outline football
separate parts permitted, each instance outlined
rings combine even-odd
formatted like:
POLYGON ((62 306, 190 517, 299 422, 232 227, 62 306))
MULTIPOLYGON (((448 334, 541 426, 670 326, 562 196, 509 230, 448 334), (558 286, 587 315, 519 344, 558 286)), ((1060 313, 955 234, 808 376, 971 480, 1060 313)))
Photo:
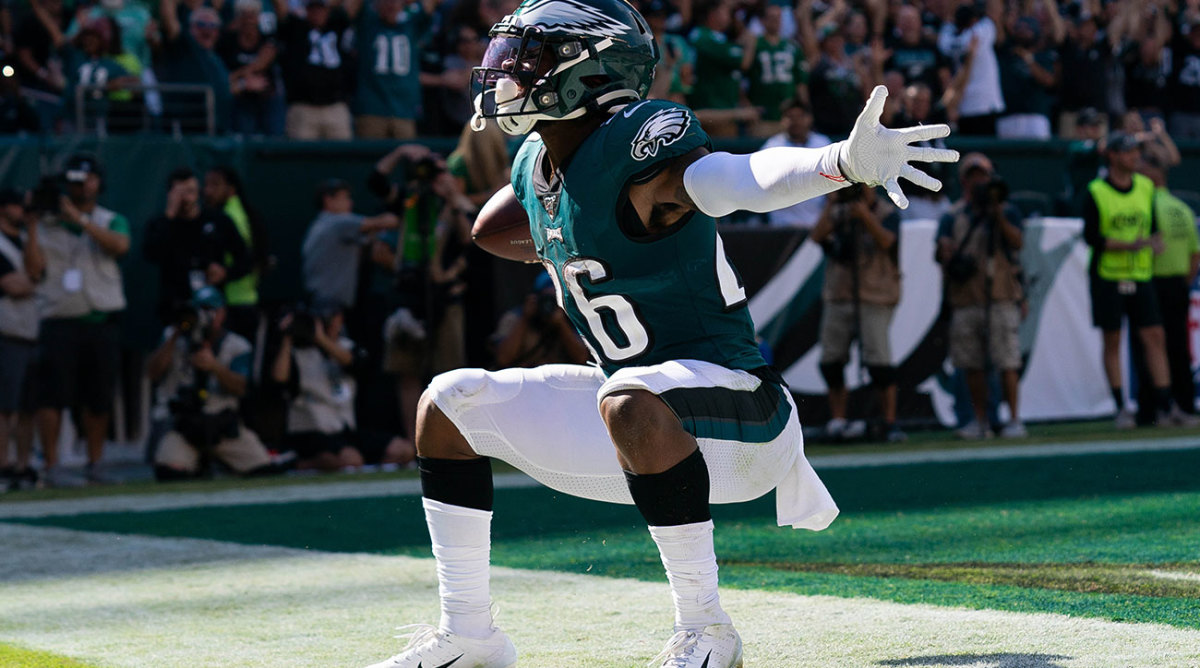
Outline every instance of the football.
POLYGON ((539 262, 534 243, 532 238, 527 214, 516 197, 511 185, 507 185, 488 200, 479 212, 472 228, 472 236, 476 245, 488 252, 501 258, 524 262, 539 262))

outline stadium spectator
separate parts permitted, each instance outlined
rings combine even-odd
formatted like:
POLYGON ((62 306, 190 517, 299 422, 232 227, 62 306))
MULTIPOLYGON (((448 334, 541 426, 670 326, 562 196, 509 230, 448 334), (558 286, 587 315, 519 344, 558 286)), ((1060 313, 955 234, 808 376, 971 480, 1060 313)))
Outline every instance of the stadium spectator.
MULTIPOLYGON (((903 92, 901 108, 892 122, 896 125, 909 126, 949 123, 949 112, 946 104, 955 105, 961 98, 961 89, 966 77, 956 76, 939 101, 933 102, 931 89, 925 84, 920 82, 907 86, 903 92)), ((901 183, 902 190, 909 199, 909 207, 899 212, 902 220, 938 220, 948 209, 950 205, 944 190, 935 192, 908 184, 901 183)), ((930 163, 925 170, 943 183, 947 182, 950 172, 948 167, 939 163, 930 163)), ((942 149, 946 147, 943 139, 921 141, 917 145, 942 149)))
POLYGON ((521 305, 505 312, 499 320, 492 336, 495 368, 525 367, 530 368, 547 364, 587 364, 590 354, 558 304, 553 284, 548 274, 543 272, 535 280, 531 290, 524 298, 521 305))
POLYGON ((991 162, 981 153, 972 153, 963 157, 959 170, 962 197, 941 220, 938 229, 936 254, 945 278, 946 298, 951 309, 950 336, 950 357, 954 366, 965 372, 975 419, 957 431, 960 437, 972 440, 992 437, 993 433, 988 417, 988 373, 994 369, 1000 372, 1004 400, 1008 404, 1011 417, 999 434, 1007 438, 1019 438, 1027 435, 1019 413, 1019 372, 1022 362, 1018 331, 1022 315, 1023 292, 1018 254, 1023 244, 1022 219, 1019 211, 1007 201, 1007 189, 995 174, 991 162))
POLYGON ((453 50, 441 60, 442 71, 438 73, 421 72, 420 79, 426 97, 431 103, 423 118, 423 123, 431 133, 442 135, 452 135, 467 124, 475 111, 470 91, 470 78, 472 69, 482 61, 487 43, 471 25, 458 26, 456 37, 453 41, 453 50), (437 118, 431 118, 435 113, 437 118))
POLYGON ((1178 166, 1182 160, 1182 156, 1176 144, 1167 131, 1163 119, 1151 116, 1148 129, 1141 113, 1132 110, 1127 112, 1122 118, 1121 130, 1125 133, 1131 135, 1136 139, 1143 154, 1152 156, 1158 162, 1168 168, 1178 166))
MULTIPOLYGON (((141 81, 111 56, 113 41, 113 23, 106 16, 88 21, 70 43, 63 42, 61 37, 52 31, 56 42, 63 45, 62 52, 68 79, 65 108, 75 113, 91 111, 101 118, 107 118, 109 111, 108 101, 114 92, 128 85, 137 85, 141 81), (77 106, 80 102, 85 106, 81 111, 77 106), (83 87, 82 95, 77 91, 83 87)), ((82 132, 86 129, 86 125, 75 129, 82 132)))
POLYGON ((1103 334, 1103 364, 1118 411, 1114 425, 1120 430, 1136 427, 1136 415, 1125 407, 1120 356, 1121 320, 1128 318, 1131 331, 1135 330, 1144 347, 1144 361, 1154 390, 1156 415, 1158 424, 1193 425, 1200 422, 1196 417, 1184 412, 1172 399, 1161 308, 1151 282, 1153 274, 1153 256, 1164 249, 1154 212, 1154 182, 1135 171, 1139 161, 1138 142, 1133 136, 1116 131, 1109 137, 1106 149, 1108 176, 1092 180, 1083 201, 1084 239, 1093 249, 1089 268, 1093 323, 1103 334))
POLYGON ((651 0, 643 7, 643 14, 651 31, 662 46, 662 57, 656 64, 656 73, 648 97, 654 99, 667 99, 682 104, 691 92, 695 81, 695 52, 687 39, 673 31, 668 32, 668 25, 674 10, 668 0, 651 0))
POLYGON ((1169 24, 1164 20, 1160 23, 1167 29, 1161 34, 1151 34, 1138 41, 1127 43, 1121 58, 1124 70, 1124 102, 1127 109, 1140 113, 1147 119, 1154 117, 1165 119, 1168 108, 1172 106, 1170 80, 1170 50, 1167 44, 1171 35, 1169 24))
POLYGON ((1033 16, 1018 18, 1010 33, 996 47, 1001 88, 1006 106, 1004 114, 997 121, 997 136, 1006 139, 1052 139, 1051 116, 1055 101, 1055 92, 1062 77, 1062 68, 1057 51, 1044 47, 1039 23, 1033 16))
POLYGON ((36 110, 20 91, 20 84, 14 68, 8 65, 8 61, 0 60, 0 134, 9 135, 37 134, 41 129, 41 121, 36 110))
POLYGON ((315 203, 319 211, 305 237, 302 247, 304 282, 307 293, 316 301, 335 304, 346 312, 355 308, 361 255, 364 247, 369 246, 379 232, 397 227, 400 220, 390 212, 368 217, 353 212, 354 204, 348 183, 339 179, 330 179, 318 185, 315 203))
POLYGON ((39 321, 36 289, 44 273, 45 263, 38 239, 38 220, 27 211, 25 193, 11 189, 0 190, 0 477, 5 488, 20 488, 22 484, 36 481, 36 475, 31 468, 32 446, 30 435, 18 435, 16 465, 11 465, 9 459, 9 442, 18 411, 28 412, 27 390, 36 357, 39 321))
POLYGON ((900 218, 895 207, 880 200, 872 188, 856 185, 833 193, 811 235, 811 239, 822 246, 826 256, 820 341, 822 349, 820 370, 828 388, 830 419, 825 428, 826 436, 835 439, 859 437, 858 423, 847 423, 848 392, 844 375, 852 341, 858 340, 861 352, 860 359, 869 372, 872 386, 879 392, 883 436, 889 442, 902 442, 906 437, 896 424, 896 372, 891 353, 889 328, 901 291, 898 247, 900 218))
POLYGON ((159 268, 159 294, 157 312, 164 324, 174 322, 178 309, 187 305, 196 291, 207 285, 223 289, 228 283, 242 278, 253 271, 251 257, 236 225, 222 211, 205 205, 196 174, 186 167, 177 169, 168 176, 166 203, 163 213, 147 223, 143 251, 145 259, 159 268))
POLYGON ((754 57, 755 34, 742 28, 737 41, 731 41, 727 35, 733 24, 731 0, 704 0, 695 7, 696 27, 689 33, 688 40, 695 52, 695 78, 704 84, 694 86, 688 98, 689 105, 696 109, 709 134, 714 137, 732 137, 738 134, 738 121, 754 117, 754 112, 741 106, 741 85, 744 71, 748 69, 754 57))
POLYGON ((262 31, 262 0, 237 0, 231 24, 218 40, 216 50, 229 73, 232 97, 230 130, 238 134, 274 136, 283 135, 285 109, 282 78, 277 60, 278 50, 274 38, 262 31))
MULTIPOLYGON (((1188 413, 1195 413, 1195 393, 1190 346, 1189 315, 1191 304, 1191 287, 1200 267, 1200 239, 1197 234, 1195 211, 1171 193, 1167 186, 1168 166, 1156 155, 1143 153, 1138 171, 1152 181, 1155 187, 1154 204, 1154 218, 1162 239, 1163 250, 1153 257, 1153 284, 1161 311, 1172 397, 1179 408, 1188 413)), ((1154 406, 1153 392, 1139 391, 1139 405, 1154 406)), ((1152 390, 1150 383, 1141 383, 1139 387, 1152 390)))
POLYGON ((230 73, 214 49, 220 35, 221 23, 218 13, 209 7, 199 7, 188 13, 186 32, 179 17, 177 0, 160 0, 160 19, 162 23, 163 41, 159 68, 162 83, 207 86, 212 92, 212 108, 207 107, 206 97, 196 93, 171 93, 163 95, 164 115, 166 121, 184 132, 205 132, 210 113, 214 131, 219 134, 226 132, 230 125, 231 109, 230 73))
POLYGON ((1108 90, 1112 68, 1112 47, 1100 31, 1096 18, 1087 14, 1082 14, 1072 22, 1067 34, 1067 38, 1060 47, 1060 59, 1063 71, 1070 74, 1062 79, 1059 91, 1059 134, 1065 137, 1075 137, 1075 127, 1079 113, 1086 108, 1094 108, 1104 115, 1111 111, 1108 98, 1108 90))
POLYGON ((398 149, 378 163, 372 178, 372 189, 402 220, 395 252, 397 308, 389 317, 385 325, 383 370, 396 378, 397 394, 405 433, 411 436, 415 430, 416 406, 423 386, 431 374, 462 367, 465 363, 464 300, 467 290, 468 250, 471 246, 470 217, 476 208, 459 189, 457 181, 440 157, 421 147, 410 145, 398 149), (401 164, 404 168, 404 180, 393 184, 387 176, 401 164))
POLYGON ((204 179, 203 196, 205 205, 209 211, 221 212, 234 224, 249 256, 250 270, 240 278, 230 277, 225 281, 224 292, 227 308, 227 328, 252 342, 256 342, 261 316, 259 308, 259 284, 271 261, 266 229, 257 213, 247 202, 241 178, 233 168, 225 166, 217 166, 208 170, 204 179))
POLYGON ((496 192, 509 183, 511 166, 505 137, 502 131, 492 123, 477 133, 465 125, 461 131, 457 147, 447 158, 447 168, 457 181, 458 189, 465 194, 475 208, 479 208, 496 192))
POLYGON ((931 92, 931 96, 937 100, 949 86, 951 81, 950 60, 938 50, 936 42, 923 32, 920 10, 914 5, 902 5, 896 10, 894 30, 886 44, 891 53, 883 66, 885 71, 899 71, 904 77, 905 85, 910 86, 916 83, 924 84, 931 92))
MULTIPOLYGON (((763 145, 763 149, 785 146, 809 148, 817 148, 829 145, 832 141, 826 136, 813 130, 813 115, 809 106, 799 98, 791 98, 782 104, 782 122, 783 131, 769 138, 763 145)), ((789 226, 809 228, 815 225, 825 205, 825 196, 819 196, 782 209, 770 212, 766 218, 772 226, 789 226)))
MULTIPOLYGON (((430 24, 431 13, 439 0, 416 0, 405 6, 404 0, 346 0, 346 10, 353 23, 358 65, 357 89, 355 96, 355 131, 360 138, 409 140, 416 136, 416 122, 421 114, 421 87, 418 78, 421 59, 420 45, 430 24)), ((467 89, 468 78, 464 76, 459 82, 462 89, 467 89)))
POLYGON ((939 49, 961 67, 966 67, 969 58, 969 74, 959 108, 958 127, 960 135, 996 135, 996 120, 1005 110, 1005 100, 1003 96, 995 50, 996 43, 1003 41, 1002 23, 1003 3, 999 0, 986 0, 986 13, 981 12, 977 3, 962 4, 955 10, 953 22, 943 24, 938 37, 939 49))
POLYGON ((299 309, 285 317, 281 323, 282 341, 273 364, 272 375, 274 381, 286 386, 290 397, 284 446, 296 453, 296 468, 329 471, 360 468, 366 463, 405 466, 415 459, 415 445, 408 439, 365 433, 358 430, 355 417, 356 382, 349 370, 358 361, 359 353, 353 341, 342 335, 342 312, 334 306, 317 303, 309 309, 299 309))
POLYGON ((58 54, 60 43, 56 43, 55 33, 63 35, 69 26, 70 16, 64 9, 62 0, 30 0, 30 10, 18 24, 14 37, 16 53, 16 69, 21 85, 32 93, 42 128, 52 129, 61 107, 61 96, 67 84, 62 62, 58 54))
POLYGON ((197 290, 186 309, 166 329, 162 343, 149 357, 146 367, 148 378, 157 385, 157 402, 168 409, 171 419, 171 429, 161 440, 154 455, 155 475, 160 482, 208 476, 213 463, 220 463, 240 475, 258 475, 282 472, 283 467, 275 462, 256 434, 239 421, 237 411, 238 401, 246 392, 252 347, 245 339, 224 329, 225 309, 220 292, 211 285, 197 290))
POLYGON ((330 7, 329 0, 307 0, 303 16, 289 9, 288 0, 274 0, 275 12, 280 21, 279 38, 283 52, 281 60, 287 99, 286 133, 292 139, 350 139, 352 135, 352 120, 347 101, 351 93, 353 73, 344 38, 351 25, 347 12, 340 6, 330 7))
POLYGON ((783 8, 777 4, 767 4, 762 19, 763 34, 757 38, 753 62, 749 71, 748 101, 760 111, 760 119, 753 125, 752 134, 758 137, 767 137, 781 130, 782 105, 790 98, 808 100, 807 79, 804 57, 797 44, 781 36, 783 8))
POLYGON ((1089 183, 1098 176, 1104 164, 1103 151, 1107 133, 1107 118, 1095 109, 1090 107, 1082 110, 1077 114, 1073 137, 1067 146, 1065 173, 1065 181, 1063 199, 1065 210, 1077 216, 1082 209, 1082 202, 1089 183))
POLYGON ((1189 22, 1180 27, 1180 32, 1172 46, 1172 68, 1170 82, 1172 109, 1168 119, 1171 135, 1181 139, 1200 139, 1200 28, 1200 23, 1189 22))
POLYGON ((847 54, 843 33, 838 26, 829 26, 822 31, 819 39, 820 51, 809 77, 809 89, 815 128, 821 133, 832 136, 844 136, 848 134, 865 99, 866 93, 875 83, 863 57, 853 58, 847 54))
POLYGON ((44 181, 31 202, 41 219, 39 235, 46 266, 45 277, 39 288, 39 314, 41 318, 38 361, 39 375, 35 402, 45 465, 44 480, 48 486, 76 486, 84 482, 59 468, 58 447, 64 409, 82 407, 81 421, 87 448, 86 480, 96 483, 110 480, 100 469, 118 375, 120 355, 120 330, 118 319, 126 306, 122 272, 116 260, 129 251, 130 224, 124 216, 97 204, 104 178, 100 164, 92 156, 77 154, 68 159, 60 180, 44 181), (65 184, 65 196, 60 193, 61 184, 65 184))
POLYGON ((88 24, 98 19, 108 19, 114 21, 120 35, 120 49, 136 60, 140 66, 137 71, 152 65, 150 46, 145 35, 156 28, 152 15, 145 5, 138 0, 104 0, 78 12, 66 31, 66 39, 73 39, 88 24))

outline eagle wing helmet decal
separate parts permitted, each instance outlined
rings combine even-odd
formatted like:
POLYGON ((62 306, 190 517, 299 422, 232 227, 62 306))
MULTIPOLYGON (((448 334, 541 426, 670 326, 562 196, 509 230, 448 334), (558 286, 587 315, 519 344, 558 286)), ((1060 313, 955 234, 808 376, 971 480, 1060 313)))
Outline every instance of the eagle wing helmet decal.
POLYGON ((639 130, 632 143, 631 154, 634 159, 640 161, 656 156, 660 148, 676 142, 684 136, 691 122, 689 113, 684 108, 670 108, 659 111, 646 120, 639 130))
POLYGON ((629 32, 629 27, 595 7, 571 0, 535 0, 520 7, 517 14, 509 18, 519 20, 520 25, 536 25, 547 31, 561 30, 576 34, 599 37, 614 37, 629 32))

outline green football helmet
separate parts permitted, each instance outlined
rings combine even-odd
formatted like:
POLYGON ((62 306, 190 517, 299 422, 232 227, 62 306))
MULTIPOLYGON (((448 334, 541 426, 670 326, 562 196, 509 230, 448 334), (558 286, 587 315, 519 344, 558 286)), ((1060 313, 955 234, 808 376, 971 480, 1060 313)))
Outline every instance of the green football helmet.
POLYGON ((507 134, 520 135, 529 132, 538 121, 565 120, 646 98, 660 51, 643 16, 624 0, 524 0, 514 13, 500 20, 488 34, 492 38, 480 67, 474 68, 472 81, 475 109, 472 127, 480 131, 486 119, 494 119, 507 134))

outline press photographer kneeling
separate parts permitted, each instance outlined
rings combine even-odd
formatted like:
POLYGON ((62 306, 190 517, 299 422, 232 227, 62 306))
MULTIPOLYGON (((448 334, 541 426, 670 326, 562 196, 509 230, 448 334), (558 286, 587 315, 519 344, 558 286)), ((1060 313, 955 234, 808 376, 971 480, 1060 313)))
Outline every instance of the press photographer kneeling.
POLYGON ((822 246, 826 256, 820 341, 822 348, 820 370, 827 384, 830 416, 824 433, 832 440, 855 439, 866 434, 864 422, 846 422, 848 394, 844 375, 852 341, 859 340, 861 362, 869 372, 871 383, 880 396, 881 427, 871 435, 892 442, 904 441, 905 435, 896 425, 896 372, 890 349, 889 329, 901 292, 898 249, 900 219, 897 210, 868 187, 857 184, 832 193, 811 235, 811 239, 822 246))
POLYGON ((949 354, 954 366, 964 371, 975 420, 959 429, 959 435, 967 440, 993 436, 989 422, 987 373, 993 369, 1000 371, 1004 398, 1012 415, 1000 434, 1005 437, 1025 437, 1027 432, 1019 417, 1019 373, 1022 362, 1018 332, 1022 316, 1023 292, 1018 254, 1023 244, 1021 214, 1007 199, 1009 191, 1003 180, 995 174, 990 160, 981 153, 970 153, 961 160, 959 173, 963 196, 942 219, 939 225, 936 258, 943 268, 947 301, 951 311, 949 354))
POLYGON ((251 344, 243 338, 224 329, 226 311, 223 298, 217 288, 206 286, 196 292, 190 302, 180 308, 173 324, 167 327, 164 341, 148 360, 147 372, 152 382, 158 383, 157 396, 159 404, 167 406, 172 426, 159 443, 155 456, 155 474, 160 481, 202 477, 211 473, 211 463, 218 462, 239 475, 261 475, 281 472, 285 468, 275 462, 256 434, 241 424, 237 411, 239 398, 245 395, 252 354, 251 344))

